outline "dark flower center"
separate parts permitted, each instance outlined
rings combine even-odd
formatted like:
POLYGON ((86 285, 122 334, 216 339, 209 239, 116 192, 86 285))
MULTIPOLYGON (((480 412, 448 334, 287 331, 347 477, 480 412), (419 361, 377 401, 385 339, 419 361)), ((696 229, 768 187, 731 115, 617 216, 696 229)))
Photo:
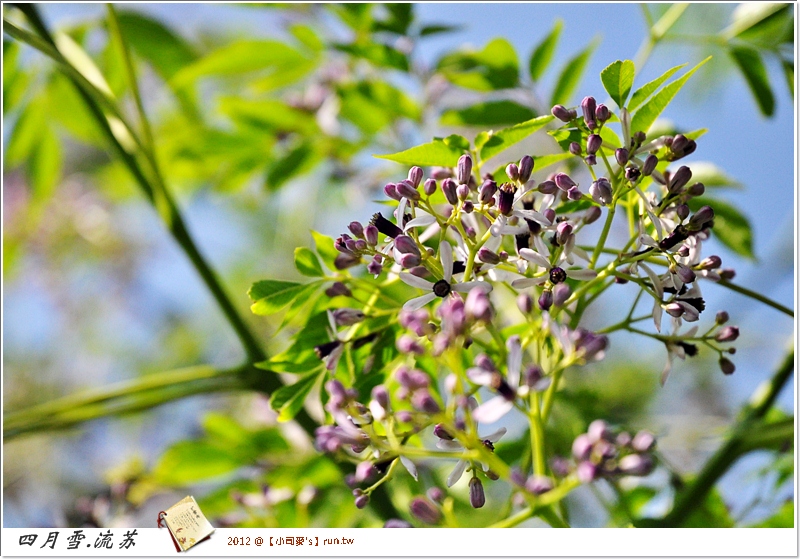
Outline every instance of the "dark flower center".
POLYGON ((549 276, 550 280, 553 284, 558 284, 564 282, 567 278, 567 274, 561 267, 555 267, 550 270, 549 276))
POLYGON ((381 233, 387 236, 394 238, 403 233, 402 229, 390 221, 383 217, 379 212, 373 215, 371 222, 379 231, 381 233))
POLYGON ((450 294, 452 290, 451 285, 445 280, 443 279, 436 282, 433 287, 433 293, 439 297, 443 298, 450 294))
POLYGON ((489 439, 483 441, 483 444, 488 450, 493 452, 495 449, 495 448, 493 444, 489 439))
POLYGON ((513 209, 514 196, 516 192, 517 188, 508 182, 500 187, 499 192, 498 208, 501 214, 506 215, 510 215, 513 209))

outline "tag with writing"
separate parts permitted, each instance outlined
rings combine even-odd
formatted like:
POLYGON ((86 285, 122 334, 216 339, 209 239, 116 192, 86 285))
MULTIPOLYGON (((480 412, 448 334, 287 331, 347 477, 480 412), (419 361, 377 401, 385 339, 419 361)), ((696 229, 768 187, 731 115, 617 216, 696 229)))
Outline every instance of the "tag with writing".
POLYGON ((205 517, 192 496, 188 496, 159 515, 159 527, 163 520, 170 532, 176 545, 184 552, 212 534, 215 530, 205 517))

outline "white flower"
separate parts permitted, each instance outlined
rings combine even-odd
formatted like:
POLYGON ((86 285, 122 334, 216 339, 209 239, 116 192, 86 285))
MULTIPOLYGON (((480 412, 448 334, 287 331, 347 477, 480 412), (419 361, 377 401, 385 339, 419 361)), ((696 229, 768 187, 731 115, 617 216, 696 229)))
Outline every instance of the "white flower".
POLYGON ((439 244, 439 256, 443 270, 443 279, 434 283, 409 273, 402 272, 398 275, 402 281, 409 285, 429 292, 422 296, 411 299, 404 304, 403 309, 407 311, 415 311, 438 297, 443 298, 454 292, 466 293, 475 288, 481 289, 488 293, 492 290, 492 285, 483 281, 472 281, 460 283, 452 283, 453 257, 452 247, 446 240, 439 244))
MULTIPOLYGON (((447 479, 446 483, 448 487, 452 487, 462 476, 470 462, 462 457, 457 463, 447 479)), ((485 436, 478 435, 480 440, 486 445, 493 449, 493 444, 500 440, 507 432, 507 428, 501 428, 485 436)), ((466 450, 462 444, 455 440, 439 439, 436 444, 439 449, 454 451, 461 450, 466 450)), ((488 465, 481 463, 484 471, 489 470, 488 465)))
MULTIPOLYGON (((524 248, 519 251, 520 256, 529 262, 546 269, 547 273, 537 277, 531 278, 522 278, 512 282, 512 286, 516 288, 523 288, 542 284, 549 280, 555 284, 563 282, 567 277, 578 280, 583 281, 594 279, 597 275, 596 270, 586 269, 564 269, 560 266, 566 261, 566 256, 562 253, 556 266, 551 265, 548 259, 540 253, 531 249, 524 248)), ((538 250, 542 249, 537 244, 538 250)))
POLYGON ((479 367, 470 368, 467 373, 470 379, 477 384, 494 388, 498 393, 498 395, 486 401, 473 411, 472 416, 476 421, 489 424, 497 421, 513 409, 517 396, 524 396, 527 392, 527 385, 520 386, 520 381, 522 361, 522 350, 519 336, 512 336, 507 342, 508 355, 507 362, 506 378, 504 380, 498 371, 492 371, 479 367))

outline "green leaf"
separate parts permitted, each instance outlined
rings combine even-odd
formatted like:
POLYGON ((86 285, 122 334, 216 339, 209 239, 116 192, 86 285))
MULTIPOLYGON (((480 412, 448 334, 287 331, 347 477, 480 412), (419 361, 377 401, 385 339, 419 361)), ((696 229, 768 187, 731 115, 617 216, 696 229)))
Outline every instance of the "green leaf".
POLYGON ((251 306, 251 310, 254 314, 263 315, 267 315, 276 313, 289 304, 303 292, 311 288, 316 288, 316 283, 306 284, 274 280, 265 280, 254 283, 248 291, 248 295, 254 302, 251 306))
POLYGON ((203 441, 181 441, 171 446, 159 459, 152 472, 156 482, 166 485, 177 486, 183 486, 219 476, 230 472, 244 465, 225 449, 203 441))
POLYGON ((775 14, 786 8, 792 9, 787 5, 778 3, 758 2, 739 4, 732 14, 733 23, 721 33, 726 37, 731 38, 739 36, 749 31, 758 26, 775 14))
POLYGON ((767 528, 793 528, 795 519, 794 504, 793 500, 789 498, 774 515, 755 525, 752 527, 767 528))
POLYGON ((631 132, 642 131, 646 133, 657 118, 694 73, 712 57, 708 57, 695 66, 680 78, 667 85, 636 111, 631 122, 631 132))
POLYGON ((444 125, 459 126, 490 126, 507 125, 530 119, 536 116, 530 108, 509 100, 503 100, 480 103, 461 109, 448 109, 441 116, 440 123, 444 125))
POLYGON ((450 147, 441 140, 434 140, 434 141, 411 148, 394 154, 378 155, 372 156, 381 159, 385 159, 406 165, 431 166, 454 167, 457 165, 459 157, 464 153, 460 150, 450 147))
POLYGON ((750 259, 756 259, 753 250, 752 230, 748 219, 737 209, 731 205, 718 199, 705 196, 690 199, 688 204, 693 213, 706 204, 714 210, 714 226, 712 230, 716 238, 724 245, 736 253, 750 259))
POLYGON ((516 53, 510 42, 502 38, 496 38, 491 41, 480 51, 460 51, 445 55, 437 64, 437 69, 452 83, 458 86, 479 91, 488 91, 516 87, 519 81, 519 64, 516 53))
POLYGON ((272 409, 279 413, 278 420, 280 422, 290 421, 302 408, 306 398, 313 388, 318 379, 322 376, 319 371, 315 371, 301 377, 294 384, 282 387, 273 393, 270 399, 270 405, 272 409))
POLYGON ((568 152, 570 144, 574 142, 581 144, 585 143, 585 137, 579 129, 562 129, 564 128, 548 131, 548 134, 553 137, 562 149, 566 152, 568 152))
POLYGON ((548 35, 538 44, 532 53, 529 63, 529 69, 531 81, 536 83, 541 77, 552 60, 563 26, 563 20, 557 19, 554 24, 552 29, 548 35))
POLYGON ((612 145, 615 149, 622 146, 622 142, 614 131, 614 130, 607 126, 603 126, 599 133, 599 134, 603 140, 603 142, 612 145))
POLYGON ((298 132, 309 136, 319 132, 319 128, 313 116, 303 111, 294 108, 276 99, 254 100, 245 99, 234 96, 222 96, 219 101, 219 110, 237 123, 255 128, 261 131, 266 130, 278 136, 290 132, 298 132))
MULTIPOLYGON (((453 149, 464 151, 468 151, 471 148, 469 140, 462 136, 457 134, 453 134, 441 139, 447 146, 453 149)), ((434 138, 438 140, 440 138, 434 138)))
POLYGON ((436 34, 449 33, 457 31, 462 29, 462 26, 456 25, 442 25, 435 24, 431 25, 425 26, 420 30, 419 35, 421 37, 426 37, 431 36, 436 34))
POLYGON ((289 27, 289 31, 297 40, 311 51, 315 53, 321 52, 325 48, 325 44, 313 28, 302 24, 294 24, 289 27))
POLYGON ((632 87, 635 73, 634 63, 629 60, 622 61, 619 59, 605 68, 601 73, 601 80, 605 88, 618 107, 623 108, 632 87))
POLYGON ((721 169, 712 163, 700 161, 691 163, 692 177, 692 182, 701 182, 707 187, 723 187, 742 188, 741 184, 727 174, 721 169))
POLYGON ((554 117, 551 115, 543 115, 493 133, 481 149, 480 154, 482 160, 485 161, 526 138, 552 121, 554 117))
POLYGON ((324 275, 319 259, 310 249, 303 247, 296 247, 294 254, 294 263, 296 268, 302 275, 312 277, 320 277, 324 275))
POLYGON ((683 524, 684 527, 690 528, 694 527, 701 528, 719 528, 734 527, 734 522, 730 515, 728 507, 717 489, 712 489, 704 500, 696 506, 692 513, 683 524))
MULTIPOLYGON (((760 6, 763 13, 755 17, 766 16, 736 34, 736 39, 747 42, 760 49, 775 50, 782 44, 793 45, 793 27, 794 19, 791 4, 779 4, 757 3, 753 6, 760 6)), ((740 4, 736 11, 747 4, 740 4)))
POLYGON ((782 60, 781 62, 788 89, 792 98, 794 95, 794 88, 795 78, 794 65, 792 61, 782 60))
POLYGON ((181 37, 163 24, 139 12, 127 11, 118 11, 118 17, 120 28, 126 41, 138 56, 149 62, 153 68, 166 82, 182 68, 194 62, 197 58, 193 48, 181 37))
POLYGON ((398 117, 404 117, 415 121, 420 119, 421 111, 416 102, 398 88, 384 81, 374 80, 364 81, 343 85, 338 88, 338 92, 341 103, 340 113, 341 117, 349 120, 367 134, 374 134, 387 127, 397 122, 398 117))
POLYGON ((269 69, 289 68, 307 61, 300 52, 284 43, 273 40, 240 40, 225 45, 213 51, 191 64, 182 68, 172 76, 171 83, 178 89, 189 85, 199 78, 210 76, 221 76, 234 75, 269 69))
POLYGON ((379 67, 395 69, 405 72, 409 72, 409 62, 407 56, 388 45, 377 43, 354 43, 352 44, 337 44, 333 45, 334 49, 347 53, 355 57, 364 59, 379 67))
POLYGON ((314 240, 316 250, 328 268, 335 269, 334 262, 339 253, 334 246, 334 239, 328 236, 322 234, 316 231, 312 230, 311 233, 314 240))
POLYGON ((409 27, 413 20, 413 4, 407 3, 388 3, 383 5, 389 15, 388 19, 373 22, 372 31, 386 31, 401 35, 406 35, 409 27))
POLYGON ((33 152, 29 164, 29 171, 35 198, 42 200, 49 198, 59 181, 62 167, 62 152, 59 140, 52 128, 48 126, 40 130, 38 143, 33 152))
POLYGON ((659 86, 679 70, 688 65, 686 64, 682 64, 669 69, 657 78, 647 83, 635 91, 634 92, 627 107, 629 111, 633 111, 653 94, 657 90, 659 86))
POLYGON ((40 132, 46 125, 46 116, 41 96, 37 97, 22 110, 17 118, 10 136, 6 144, 5 159, 4 164, 10 168, 20 165, 31 156, 37 143, 40 132))
POLYGON ((587 47, 567 62, 560 74, 553 91, 550 102, 550 107, 559 104, 567 104, 579 84, 583 74, 593 53, 599 42, 594 39, 587 47))
POLYGON ((736 64, 744 77, 758 105, 761 112, 764 116, 773 116, 775 105, 774 95, 772 91, 766 69, 759 53, 755 49, 740 47, 730 49, 730 54, 736 64))
POLYGON ((274 191, 278 189, 291 179, 309 171, 314 167, 319 159, 319 153, 315 150, 313 145, 307 141, 302 141, 271 163, 268 168, 265 179, 265 185, 268 190, 274 191))

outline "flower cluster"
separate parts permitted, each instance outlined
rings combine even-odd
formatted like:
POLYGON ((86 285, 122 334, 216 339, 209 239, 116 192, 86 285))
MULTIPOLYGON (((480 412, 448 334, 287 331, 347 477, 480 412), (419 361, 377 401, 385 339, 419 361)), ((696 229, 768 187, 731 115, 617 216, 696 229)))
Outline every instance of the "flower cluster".
MULTIPOLYGON (((714 228, 714 210, 696 200, 704 194, 704 185, 693 181, 690 166, 668 167, 697 150, 696 139, 683 134, 650 138, 642 131, 631 130, 631 117, 623 107, 615 116, 608 107, 587 96, 576 110, 557 105, 551 110, 570 140, 562 145, 592 177, 587 189, 579 184, 574 166, 533 180, 536 158, 528 155, 493 174, 482 172, 477 150, 462 155, 453 169, 436 168, 426 180, 423 168, 413 166, 404 180, 384 186, 384 194, 397 203, 392 214, 376 213, 368 223, 352 222, 334 244, 338 253, 334 265, 342 274, 326 293, 355 299, 349 281, 370 282, 376 286, 372 299, 360 308, 342 307, 330 311, 332 341, 315 348, 333 377, 326 385, 331 423, 318 429, 316 447, 324 452, 339 453, 357 465, 349 480, 358 507, 366 506, 373 490, 390 478, 399 463, 416 479, 418 466, 433 467, 441 460, 456 460, 443 485, 454 487, 467 471, 469 501, 475 509, 485 505, 484 481, 502 477, 516 484, 530 503, 563 484, 621 475, 646 475, 656 466, 651 453, 655 438, 647 432, 613 434, 605 422, 597 420, 573 444, 574 465, 561 458, 545 469, 540 438, 567 369, 604 358, 612 331, 625 330, 663 342, 669 359, 661 380, 666 382, 674 357, 696 356, 701 345, 719 353, 721 370, 728 375, 735 369, 722 346, 739 336, 723 310, 704 334, 696 323, 706 307, 700 284, 733 278, 733 271, 722 269, 719 256, 702 257, 700 250, 714 228), (385 383, 372 387, 371 398, 363 400, 336 375, 339 360, 348 344, 355 348, 375 340, 355 327, 342 335, 336 329, 361 323, 377 310, 396 319, 395 359, 385 372, 385 383), (536 434, 530 475, 510 466, 496 456, 495 445, 507 430, 501 427, 486 435, 478 423, 493 424, 510 414, 526 417, 536 434), (597 332, 580 327, 583 312, 604 292, 624 284, 637 284, 638 293, 625 320, 597 332), (631 239, 620 249, 605 246, 616 211, 626 211, 631 239), (376 304, 384 291, 405 283, 405 299, 389 307, 376 304), (518 309, 499 308, 496 292, 513 293, 518 309), (634 316, 642 297, 653 300, 644 316, 634 316), (606 129, 610 122, 620 122, 622 141, 606 129), (651 319, 656 332, 639 329, 636 323, 651 319), (662 333, 664 313, 671 318, 671 333, 662 333), (354 268, 365 264, 367 281, 354 268)), ((444 491, 434 486, 430 495, 412 500, 410 515, 424 524, 440 524, 444 491)))

